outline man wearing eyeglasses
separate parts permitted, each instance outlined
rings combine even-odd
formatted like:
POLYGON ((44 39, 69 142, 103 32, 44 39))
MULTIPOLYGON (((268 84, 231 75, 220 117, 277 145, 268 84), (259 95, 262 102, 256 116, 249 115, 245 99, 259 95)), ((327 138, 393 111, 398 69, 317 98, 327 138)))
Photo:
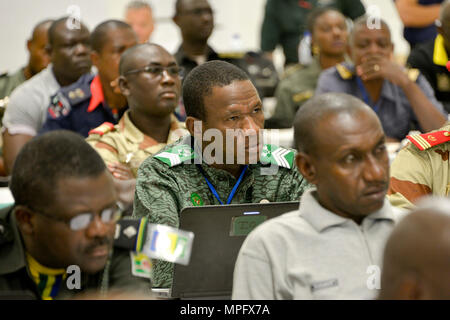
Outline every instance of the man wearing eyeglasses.
POLYGON ((125 182, 121 185, 128 190, 129 199, 120 198, 123 202, 132 203, 134 195, 134 188, 138 169, 141 163, 148 157, 156 153, 168 144, 173 143, 188 132, 185 128, 184 123, 179 122, 173 114, 179 100, 181 88, 180 69, 172 55, 159 45, 146 43, 135 46, 125 51, 121 58, 119 68, 119 86, 122 93, 127 99, 129 108, 116 126, 109 123, 105 123, 90 132, 87 142, 91 144, 101 156, 106 163, 115 178, 125 182))
POLYGON ((135 276, 135 261, 126 250, 113 248, 113 240, 117 221, 121 215, 121 209, 116 205, 117 197, 112 178, 99 155, 77 134, 66 131, 55 131, 36 138, 27 143, 18 155, 13 169, 10 187, 15 200, 14 207, 0 210, 0 297, 29 297, 47 300, 67 298, 90 289, 95 292, 106 293, 116 288, 118 292, 148 293, 149 278, 135 276))
POLYGON ((130 25, 118 20, 107 20, 96 27, 92 33, 90 39, 92 50, 91 59, 98 71, 98 75, 85 74, 74 84, 60 89, 51 99, 47 112, 47 118, 40 133, 61 129, 71 130, 87 137, 90 130, 97 127, 105 122, 117 123, 127 108, 126 98, 120 92, 117 86, 117 79, 119 75, 118 67, 121 54, 128 48, 138 43, 137 37, 130 25))

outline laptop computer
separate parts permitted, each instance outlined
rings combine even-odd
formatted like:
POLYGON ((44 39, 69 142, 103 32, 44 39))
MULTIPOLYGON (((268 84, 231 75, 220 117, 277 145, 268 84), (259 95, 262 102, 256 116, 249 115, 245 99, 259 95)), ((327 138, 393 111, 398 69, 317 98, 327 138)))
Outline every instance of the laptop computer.
MULTIPOLYGON (((194 232, 195 236, 192 249, 189 265, 174 264, 172 289, 168 293, 171 298, 192 299, 230 299, 231 295, 235 262, 241 246, 246 237, 256 226, 265 221, 287 212, 297 210, 300 202, 286 202, 258 204, 246 204, 219 206, 188 207, 183 209, 180 214, 180 229, 194 232)), ((156 295, 161 294, 162 290, 153 290, 156 295)))

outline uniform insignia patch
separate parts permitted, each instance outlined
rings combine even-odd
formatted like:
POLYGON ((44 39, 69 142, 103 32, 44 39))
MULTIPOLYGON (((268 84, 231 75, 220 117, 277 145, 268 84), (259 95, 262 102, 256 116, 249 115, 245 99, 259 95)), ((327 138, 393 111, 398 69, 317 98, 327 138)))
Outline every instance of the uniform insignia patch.
POLYGON ((441 144, 445 142, 450 141, 450 131, 444 130, 441 131, 431 132, 430 133, 410 135, 406 138, 411 141, 418 149, 422 151, 430 148, 437 145, 441 144))
POLYGON ((130 251, 131 263, 132 274, 135 276, 140 277, 151 279, 151 275, 152 265, 150 258, 146 255, 142 253, 136 253, 132 251, 130 251))
POLYGON ((351 78, 353 77, 353 73, 345 66, 342 64, 337 64, 336 67, 337 70, 342 79, 346 80, 351 78))
POLYGON ((182 145, 178 145, 168 149, 163 152, 156 154, 154 157, 172 167, 180 164, 185 161, 197 158, 197 156, 191 147, 187 145, 183 144, 182 145))
POLYGON ((294 156, 294 152, 284 148, 280 147, 274 145, 266 144, 263 148, 260 159, 261 163, 271 163, 286 168, 291 169, 293 165, 294 156))
POLYGON ((59 92, 51 98, 51 102, 49 107, 48 108, 48 114, 54 119, 67 116, 70 112, 71 108, 70 104, 68 101, 61 92, 59 92))
POLYGON ((113 124, 109 122, 104 122, 103 124, 98 127, 94 129, 90 130, 88 134, 97 134, 101 136, 111 131, 115 131, 114 124, 113 124))
POLYGON ((192 193, 191 196, 191 201, 194 206, 203 206, 203 201, 200 196, 196 193, 192 193))
POLYGON ((306 90, 308 91, 301 92, 293 95, 292 98, 293 102, 298 103, 311 98, 313 96, 314 92, 310 90, 306 90))

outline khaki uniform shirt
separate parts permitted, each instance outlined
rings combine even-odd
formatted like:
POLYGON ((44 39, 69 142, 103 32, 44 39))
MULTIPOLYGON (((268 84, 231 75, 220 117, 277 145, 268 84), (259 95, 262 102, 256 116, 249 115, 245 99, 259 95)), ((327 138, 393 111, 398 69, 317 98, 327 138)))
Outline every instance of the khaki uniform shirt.
MULTIPOLYGON (((163 224, 179 228, 179 214, 183 208, 191 206, 216 205, 220 204, 211 191, 195 162, 197 156, 192 148, 193 142, 192 136, 188 136, 173 144, 168 146, 152 157, 147 158, 139 169, 135 195, 133 217, 148 217, 150 223, 163 224)), ((262 154, 260 162, 249 166, 230 204, 270 202, 298 201, 302 193, 309 185, 296 168, 294 162, 294 151, 271 145, 265 145, 262 154), (269 173, 263 170, 271 168, 276 169, 269 173)), ((227 171, 211 167, 204 162, 200 163, 209 180, 216 190, 221 200, 225 202, 237 181, 235 177, 227 171)), ((172 274, 173 264, 162 261, 154 261, 153 266, 153 275, 152 282, 154 287, 170 287, 172 282, 172 274)))
POLYGON ((391 166, 391 171, 390 186, 388 194, 389 199, 392 205, 403 208, 410 209, 414 207, 417 200, 426 195, 432 194, 438 196, 448 196, 450 188, 449 154, 450 150, 450 125, 448 122, 445 126, 438 130, 425 134, 409 136, 409 139, 419 143, 420 149, 413 143, 410 143, 398 153, 391 166))
POLYGON ((184 123, 180 123, 173 115, 169 135, 166 143, 159 143, 152 138, 143 134, 131 121, 129 117, 129 111, 127 111, 116 126, 110 126, 103 124, 99 127, 91 131, 89 136, 86 141, 98 152, 107 164, 120 163, 128 165, 136 178, 137 171, 141 163, 148 157, 156 153, 168 144, 175 142, 182 136, 189 133, 185 128, 184 123))

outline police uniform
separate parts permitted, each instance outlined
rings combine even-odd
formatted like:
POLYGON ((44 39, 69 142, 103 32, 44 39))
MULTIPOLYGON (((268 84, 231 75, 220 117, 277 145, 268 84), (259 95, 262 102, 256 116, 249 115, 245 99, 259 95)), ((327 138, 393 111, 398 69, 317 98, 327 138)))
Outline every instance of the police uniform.
POLYGON ((12 74, 4 73, 0 75, 0 120, 3 115, 5 109, 9 101, 9 97, 13 90, 22 83, 26 81, 24 74, 24 67, 12 74))
POLYGON ((315 7, 331 7, 335 8, 351 19, 355 19, 365 13, 364 7, 360 0, 267 0, 264 18, 261 30, 261 47, 262 51, 269 52, 273 51, 279 43, 283 48, 285 59, 285 64, 298 63, 298 46, 306 27, 307 16, 315 7))
POLYGON ((182 136, 189 134, 185 128, 184 123, 180 123, 174 116, 171 116, 171 126, 166 143, 159 143, 149 136, 145 135, 131 122, 128 110, 121 119, 118 124, 114 126, 110 123, 105 123, 98 127, 90 131, 89 136, 86 140, 101 156, 106 164, 119 163, 127 165, 132 171, 135 177, 137 176, 137 171, 141 163, 148 157, 156 153, 168 144, 175 142, 182 136))
MULTIPOLYGON (((309 185, 296 168, 294 162, 295 151, 271 145, 265 145, 262 152, 260 162, 249 165, 239 180, 226 171, 209 166, 204 161, 199 164, 194 164, 200 156, 193 149, 193 137, 189 135, 168 146, 155 155, 146 159, 139 168, 135 196, 133 217, 148 217, 151 223, 163 224, 179 228, 179 213, 183 208, 191 206, 220 205, 218 198, 225 202, 234 187, 238 185, 235 194, 228 202, 232 204, 270 202, 298 201, 302 193, 309 185), (208 185, 207 180, 212 185, 213 189, 208 185)), ((152 282, 155 287, 171 287, 173 264, 161 261, 155 261, 153 267, 153 275, 152 282)))
POLYGON ((276 90, 275 94, 277 101, 274 113, 270 118, 265 121, 265 128, 288 128, 292 127, 295 115, 300 106, 313 96, 317 83, 319 75, 322 70, 319 62, 317 58, 314 58, 311 64, 307 66, 297 65, 287 69, 284 77, 280 82, 276 90))
POLYGON ((61 88, 55 95, 51 97, 50 104, 47 110, 47 118, 42 128, 39 133, 41 134, 46 132, 61 129, 70 130, 87 137, 90 130, 99 126, 105 122, 110 122, 116 124, 127 108, 124 108, 119 111, 108 106, 105 100, 99 75, 93 75, 89 73, 80 77, 78 81, 71 85, 61 88))
POLYGON ((412 135, 407 137, 411 142, 398 153, 391 166, 391 171, 390 186, 388 194, 389 199, 392 205, 404 208, 410 209, 414 207, 416 201, 423 196, 432 194, 438 196, 444 196, 446 197, 450 195, 450 167, 449 163, 450 141, 450 123, 438 130, 423 134, 412 135))
POLYGON ((413 68, 417 68, 426 78, 432 87, 438 100, 442 102, 447 112, 450 112, 450 74, 446 67, 446 65, 449 59, 444 44, 444 38, 439 34, 435 39, 419 45, 412 50, 410 56, 408 57, 407 64, 413 68))
MULTIPOLYGON (((376 104, 373 103, 364 87, 360 78, 356 76, 354 65, 345 62, 336 65, 336 66, 323 71, 319 77, 315 94, 316 95, 328 92, 340 92, 352 95, 362 100, 374 110, 378 116, 387 137, 395 138, 400 141, 405 138, 409 131, 416 129, 422 131, 417 118, 405 94, 401 88, 387 80, 384 80, 379 99, 376 104)), ((415 81, 429 100, 439 112, 446 116, 448 116, 441 103, 435 98, 433 90, 424 76, 416 69, 407 69, 407 73, 411 81, 415 81)))
POLYGON ((66 284, 68 279, 64 269, 50 269, 41 265, 26 252, 12 207, 0 209, 0 296, 9 294, 21 298, 44 299, 60 299, 69 298, 76 294, 90 289, 98 290, 102 293, 107 293, 109 289, 117 289, 122 292, 149 294, 150 280, 150 270, 146 273, 136 272, 135 264, 139 263, 128 250, 115 248, 111 254, 105 266, 104 270, 92 275, 81 272, 81 288, 70 290, 66 284))

